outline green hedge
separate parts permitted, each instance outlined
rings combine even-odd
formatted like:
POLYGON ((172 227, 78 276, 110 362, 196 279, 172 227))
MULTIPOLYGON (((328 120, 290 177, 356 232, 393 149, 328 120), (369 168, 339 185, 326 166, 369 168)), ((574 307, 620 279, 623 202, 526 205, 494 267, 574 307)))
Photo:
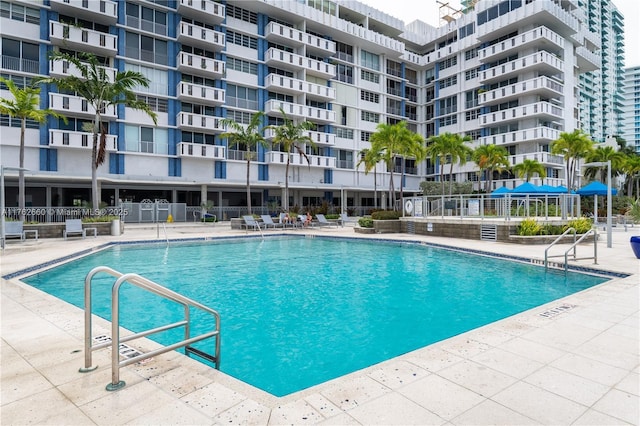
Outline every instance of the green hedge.
POLYGON ((381 211, 376 211, 372 213, 371 217, 375 220, 395 220, 399 219, 402 215, 401 212, 395 211, 383 210, 379 210, 381 211))
POLYGON ((358 225, 363 228, 372 228, 374 227, 373 223, 373 219, 369 217, 363 217, 358 220, 358 225))

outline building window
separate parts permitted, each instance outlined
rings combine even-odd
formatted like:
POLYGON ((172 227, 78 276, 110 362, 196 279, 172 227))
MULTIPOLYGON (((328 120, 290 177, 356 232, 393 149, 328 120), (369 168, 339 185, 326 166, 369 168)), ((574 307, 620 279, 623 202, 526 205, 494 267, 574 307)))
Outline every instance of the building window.
POLYGON ((227 110, 227 115, 226 117, 234 121, 239 124, 247 124, 247 126, 250 122, 252 117, 252 113, 246 112, 245 111, 227 110))
POLYGON ((226 90, 226 106, 235 107, 246 109, 256 110, 258 109, 257 94, 257 89, 228 84, 226 90))
POLYGON ((439 116, 451 114, 457 112, 457 96, 452 96, 447 98, 439 100, 439 116))
POLYGON ((39 73, 39 50, 38 45, 8 38, 1 38, 2 48, 2 68, 6 69, 31 73, 35 74, 39 73))
POLYGON ((168 65, 168 58, 167 41, 153 38, 148 36, 136 34, 137 33, 125 32, 125 56, 146 62, 164 65, 168 65))
POLYGON ((226 39, 227 43, 234 44, 252 49, 257 50, 258 38, 254 37, 241 33, 229 30, 227 30, 226 39))
POLYGON ((254 75, 258 75, 257 67, 257 63, 254 63, 236 58, 232 57, 227 57, 226 62, 226 70, 233 70, 254 75))
POLYGON ((479 48, 480 47, 476 47, 465 51, 465 60, 469 60, 478 56, 479 48))
POLYGON ((375 54, 362 50, 361 53, 361 66, 369 68, 380 72, 380 63, 379 56, 375 54))
POLYGON ((140 101, 144 102, 149 106, 152 111, 159 112, 168 112, 168 103, 167 99, 153 97, 141 95, 136 95, 136 98, 140 101))
POLYGON ((379 84, 379 80, 380 76, 379 74, 364 70, 361 70, 361 78, 362 80, 371 82, 377 84, 379 84))
POLYGON ((465 71, 465 80, 469 80, 477 77, 480 70, 480 67, 476 68, 474 68, 470 70, 465 71))
POLYGON ((369 142, 370 138, 372 134, 371 132, 361 131, 360 134, 360 140, 364 142, 369 142))
POLYGON ((392 75, 398 77, 402 77, 402 65, 399 63, 391 60, 387 60, 387 74, 392 75))
POLYGON ((133 3, 127 2, 126 5, 126 25, 130 27, 142 30, 148 32, 166 36, 167 34, 167 13, 163 11, 154 9, 133 3))
POLYGON ((135 88, 136 92, 168 96, 168 71, 159 69, 152 68, 137 64, 125 63, 124 68, 127 70, 138 72, 145 76, 150 82, 148 87, 139 86, 135 88))
POLYGON ((465 114, 465 121, 470 121, 478 118, 480 111, 480 109, 473 109, 475 110, 466 111, 465 114))
POLYGON ((336 137, 353 140, 353 129, 344 128, 340 127, 336 127, 335 129, 335 133, 336 137))
POLYGON ((425 70, 425 84, 428 84, 434 81, 435 77, 435 70, 436 69, 433 68, 425 70))
POLYGON ((465 131, 465 135, 470 137, 472 141, 476 141, 480 139, 481 135, 481 131, 479 130, 474 130, 466 132, 465 131))
POLYGON ((360 95, 360 99, 369 102, 375 103, 379 103, 379 94, 377 93, 372 92, 363 90, 361 90, 360 95))
POLYGON ((452 125, 457 123, 457 115, 454 114, 449 116, 440 118, 439 121, 439 126, 442 127, 452 125))
POLYGON ((246 9, 231 5, 227 3, 226 6, 226 16, 244 21, 253 24, 257 24, 257 14, 246 9))
POLYGON ((375 113, 367 111, 361 111, 361 120, 374 123, 379 123, 380 115, 377 113, 375 113))
POLYGON ((348 62, 353 63, 353 47, 344 43, 336 42, 336 51, 335 58, 348 62))
POLYGON ((339 81, 348 83, 353 84, 353 68, 354 67, 342 64, 336 64, 336 79, 339 81))
POLYGON ((40 24, 40 13, 38 9, 33 8, 5 1, 0 1, 0 17, 33 24, 40 24))
POLYGON ((160 154, 167 154, 168 150, 168 130, 142 126, 125 125, 125 147, 126 151, 133 152, 160 154))
POLYGON ((454 66, 457 65, 457 56, 453 56, 439 63, 439 70, 443 70, 454 66))
POLYGON ((439 81, 439 88, 442 89, 457 84, 457 74, 439 81))

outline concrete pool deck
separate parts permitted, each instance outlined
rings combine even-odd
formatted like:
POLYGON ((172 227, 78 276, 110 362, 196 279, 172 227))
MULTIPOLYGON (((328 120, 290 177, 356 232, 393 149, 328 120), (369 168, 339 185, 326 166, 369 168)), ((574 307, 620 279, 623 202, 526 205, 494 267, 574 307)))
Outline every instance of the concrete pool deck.
MULTIPOLYGON (((259 425, 304 424, 357 425, 383 424, 458 425, 471 424, 640 425, 640 319, 639 315, 640 261, 634 257, 629 244, 630 235, 640 235, 638 227, 614 230, 612 248, 607 248, 604 234, 598 244, 598 269, 630 274, 471 331, 279 399, 175 352, 159 355, 149 361, 122 368, 120 376, 128 385, 115 393, 104 390, 111 379, 109 347, 94 353, 95 371, 82 374, 77 371, 83 364, 83 311, 12 278, 1 282, 0 424, 6 425, 39 424, 73 425, 154 424, 254 424, 259 425)), ((52 239, 9 241, 0 258, 2 276, 113 241, 165 240, 164 230, 148 225, 127 225, 124 235, 70 240, 52 239)), ((402 234, 368 235, 354 234, 353 228, 324 228, 289 231, 293 233, 420 241, 487 252, 542 260, 545 247, 402 234)), ((175 224, 166 226, 168 239, 248 235, 224 224, 175 224)), ((96 318, 93 329, 109 333, 108 322, 96 318)), ((592 256, 593 245, 579 246, 578 257, 592 256)), ((593 268, 593 260, 578 260, 576 264, 593 268)), ((134 346, 146 351, 156 344, 147 342, 134 346)), ((566 244, 553 249, 553 255, 565 252, 566 244)))

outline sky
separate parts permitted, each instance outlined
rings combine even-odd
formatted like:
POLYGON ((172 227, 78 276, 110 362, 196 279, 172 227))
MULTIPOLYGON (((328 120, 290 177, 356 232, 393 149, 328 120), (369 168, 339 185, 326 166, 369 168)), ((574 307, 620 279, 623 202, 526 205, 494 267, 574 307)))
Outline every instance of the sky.
MULTIPOLYGON (((414 20, 418 19, 437 27, 440 16, 439 11, 440 4, 435 0, 360 0, 361 2, 402 20, 407 24, 414 20)), ((613 0, 613 2, 621 13, 624 15, 625 33, 625 67, 640 66, 640 0, 613 0)), ((441 0, 441 3, 447 3, 454 8, 459 8, 460 3, 455 0, 441 0)), ((538 1, 547 1, 545 0, 535 0, 538 1)))

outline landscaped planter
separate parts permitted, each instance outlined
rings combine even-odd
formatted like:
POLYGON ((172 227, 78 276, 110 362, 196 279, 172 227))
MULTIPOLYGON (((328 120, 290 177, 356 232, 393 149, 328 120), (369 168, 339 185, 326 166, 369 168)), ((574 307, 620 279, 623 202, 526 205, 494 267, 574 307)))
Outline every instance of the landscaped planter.
MULTIPOLYGON (((65 222, 59 223, 49 223, 27 224, 23 225, 25 230, 38 230, 38 238, 62 238, 65 227, 65 222)), ((91 222, 91 223, 82 223, 83 228, 96 228, 97 232, 97 235, 112 235, 112 222, 91 222)), ((124 223, 120 222, 120 228, 121 234, 124 230, 124 223)), ((93 236, 93 232, 89 232, 87 236, 93 236)))
POLYGON ((392 233, 398 233, 402 232, 400 220, 373 220, 374 225, 375 233, 379 234, 392 233))
POLYGON ((353 228, 355 233, 364 234, 373 234, 376 232, 375 228, 365 228, 357 226, 353 228))
POLYGON ((633 251, 636 257, 636 258, 640 259, 640 236, 632 236, 630 239, 630 243, 633 251))

